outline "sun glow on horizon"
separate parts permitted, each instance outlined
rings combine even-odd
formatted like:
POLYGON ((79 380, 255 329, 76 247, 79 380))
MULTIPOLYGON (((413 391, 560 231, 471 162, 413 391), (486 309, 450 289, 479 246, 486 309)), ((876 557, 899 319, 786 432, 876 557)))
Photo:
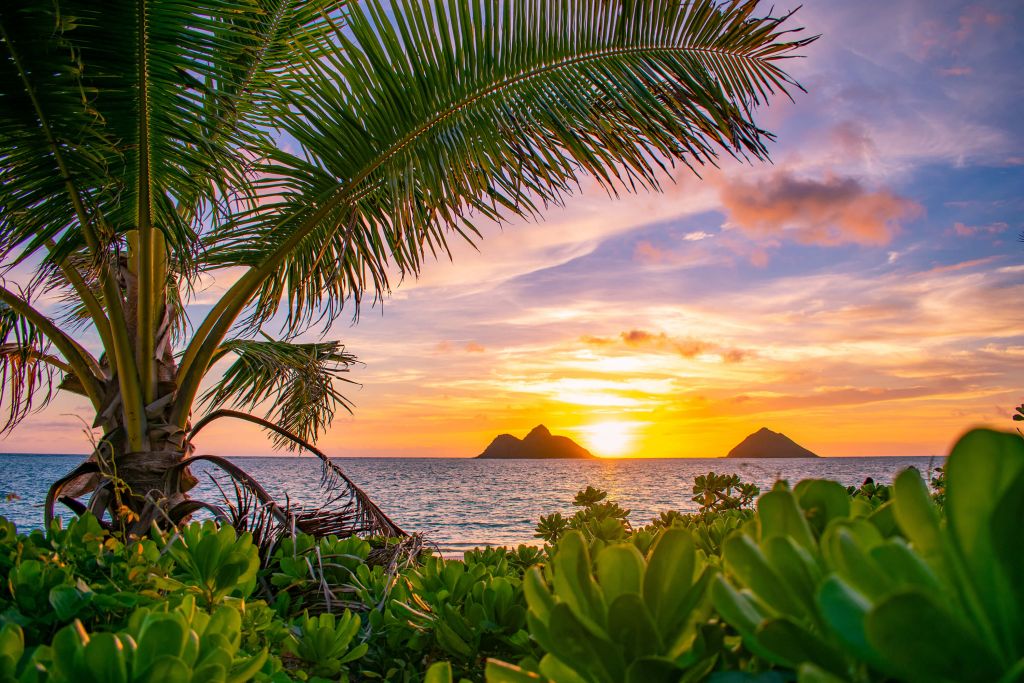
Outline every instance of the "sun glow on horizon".
POLYGON ((602 421, 578 427, 578 431, 582 433, 588 447, 597 457, 610 458, 617 458, 632 455, 631 450, 636 442, 637 430, 641 423, 617 421, 602 421))

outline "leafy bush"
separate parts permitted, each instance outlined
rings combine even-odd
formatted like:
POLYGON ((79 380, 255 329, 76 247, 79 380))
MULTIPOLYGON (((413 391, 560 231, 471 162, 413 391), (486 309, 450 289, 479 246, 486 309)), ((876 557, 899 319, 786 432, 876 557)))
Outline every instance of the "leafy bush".
POLYGON ((127 630, 117 633, 89 633, 78 619, 58 632, 50 646, 37 649, 32 659, 37 671, 42 678, 53 683, 183 683, 201 681, 243 683, 252 679, 263 665, 267 657, 266 651, 247 656, 238 656, 241 637, 241 615, 233 606, 220 606, 211 615, 199 609, 192 598, 185 598, 179 608, 162 610, 140 609, 133 614, 127 630))
POLYGON ((696 477, 692 488, 693 500, 699 504, 701 513, 705 514, 727 510, 741 509, 750 505, 760 492, 756 485, 742 482, 739 476, 735 474, 727 475, 719 475, 712 471, 705 475, 700 475, 696 477))
POLYGON ((361 657, 368 651, 368 646, 365 642, 352 647, 352 642, 360 629, 360 619, 347 609, 340 616, 327 613, 312 618, 306 613, 301 620, 298 634, 287 643, 287 651, 300 659, 314 676, 329 677, 337 677, 344 665, 361 657))
POLYGON ((887 676, 906 681, 1012 681, 1024 676, 1024 588, 1024 538, 1019 520, 1024 519, 1024 442, 1011 435, 979 430, 961 438, 947 461, 946 524, 918 471, 909 469, 896 478, 891 501, 864 517, 832 482, 802 482, 794 492, 779 488, 759 499, 757 533, 730 536, 723 549, 728 580, 717 579, 713 591, 715 605, 721 615, 741 632, 749 649, 771 661, 799 670, 802 680, 863 681, 887 676), (887 522, 890 513, 897 522, 894 531, 887 522))
MULTIPOLYGON (((630 542, 603 546, 592 561, 587 540, 580 531, 569 532, 560 542, 550 564, 544 569, 536 567, 527 572, 525 580, 531 634, 547 653, 539 662, 538 671, 552 680, 596 681, 641 681, 678 680, 686 670, 707 671, 714 663, 714 654, 703 647, 699 625, 705 617, 705 586, 713 573, 699 557, 692 536, 682 529, 670 529, 661 534, 647 559, 630 542)), ((523 668, 493 661, 486 669, 489 681, 522 681, 523 668)))
POLYGON ((165 548, 177 564, 172 574, 187 591, 199 593, 207 606, 211 607, 226 596, 248 597, 254 589, 260 563, 257 549, 249 532, 238 536, 232 528, 226 525, 219 527, 212 521, 187 525, 181 528, 165 548))

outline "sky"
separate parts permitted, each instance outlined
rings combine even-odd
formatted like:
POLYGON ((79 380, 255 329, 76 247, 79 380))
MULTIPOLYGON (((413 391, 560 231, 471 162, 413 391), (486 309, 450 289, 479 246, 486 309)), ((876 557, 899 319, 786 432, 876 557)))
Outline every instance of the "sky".
MULTIPOLYGON (((341 339, 363 362, 350 373, 355 415, 340 414, 318 444, 331 456, 476 456, 500 432, 521 436, 540 423, 606 457, 716 457, 762 426, 784 433, 822 456, 944 455, 959 433, 982 424, 1010 430, 1012 409, 1024 401, 1024 145, 1019 114, 1024 110, 1024 6, 1017 0, 966 2, 947 0, 809 0, 793 20, 822 37, 786 66, 808 91, 759 111, 756 122, 779 137, 769 146, 773 164, 724 161, 698 178, 684 170, 664 183, 664 192, 610 198, 592 184, 538 221, 486 227, 477 248, 455 244, 452 260, 426 264, 419 279, 403 282, 381 306, 364 309, 357 325, 336 322, 327 336, 341 339)), ((0 447, 9 452, 87 452, 84 400, 61 398, 23 423, 0 447)), ((229 455, 273 455, 268 438, 254 427, 215 423, 200 436, 199 452, 229 455)), ((190 311, 201 317, 226 283, 208 281, 190 311)))

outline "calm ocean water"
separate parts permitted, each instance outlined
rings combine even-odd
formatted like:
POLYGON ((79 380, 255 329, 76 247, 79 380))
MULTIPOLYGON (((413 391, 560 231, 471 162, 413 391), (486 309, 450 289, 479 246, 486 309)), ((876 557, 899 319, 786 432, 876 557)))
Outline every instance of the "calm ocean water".
MULTIPOLYGON (((916 457, 874 457, 765 460, 692 459, 512 461, 410 458, 343 458, 335 461, 359 485, 405 530, 423 533, 447 554, 482 545, 511 545, 536 542, 532 532, 539 514, 572 511, 571 501, 576 491, 589 485, 608 490, 611 498, 632 511, 633 523, 645 523, 662 510, 694 511, 691 488, 694 476, 710 471, 735 473, 767 490, 776 479, 831 478, 846 484, 860 484, 867 476, 886 483, 906 467, 916 467, 923 472, 942 464, 942 458, 916 457)), ((82 456, 0 454, 0 513, 25 530, 41 526, 43 501, 49 483, 78 464, 82 456), (18 499, 7 500, 11 493, 18 499)), ((272 495, 301 502, 319 481, 319 462, 311 456, 243 457, 231 459, 260 480, 272 495)), ((201 481, 193 495, 215 500, 219 493, 202 466, 196 469, 201 481)))

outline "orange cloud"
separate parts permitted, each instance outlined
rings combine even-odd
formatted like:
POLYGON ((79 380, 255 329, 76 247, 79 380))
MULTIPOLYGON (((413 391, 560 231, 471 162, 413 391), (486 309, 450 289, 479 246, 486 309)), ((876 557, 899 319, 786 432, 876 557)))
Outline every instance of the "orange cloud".
POLYGON ((717 354, 723 361, 731 363, 739 362, 749 357, 752 353, 742 349, 726 348, 714 343, 692 338, 673 338, 663 332, 655 333, 639 328, 621 332, 618 340, 606 337, 585 336, 581 338, 584 343, 595 346, 611 346, 618 342, 629 348, 659 351, 670 351, 688 359, 704 354, 717 354))
POLYGON ((741 180, 722 186, 720 196, 732 226, 761 237, 791 236, 801 243, 833 246, 848 243, 871 245, 886 245, 899 230, 902 222, 918 217, 924 209, 916 202, 896 195, 888 190, 870 191, 853 178, 828 177, 823 181, 797 178, 783 170, 764 180, 748 183, 741 180))

